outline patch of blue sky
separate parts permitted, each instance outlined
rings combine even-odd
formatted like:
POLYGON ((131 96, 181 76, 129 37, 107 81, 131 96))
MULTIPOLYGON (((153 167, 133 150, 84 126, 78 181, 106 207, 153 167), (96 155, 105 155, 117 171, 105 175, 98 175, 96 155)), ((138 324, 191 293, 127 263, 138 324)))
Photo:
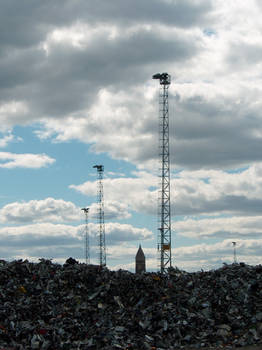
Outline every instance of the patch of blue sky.
POLYGON ((203 30, 203 34, 207 36, 213 36, 217 34, 215 30, 211 28, 206 28, 203 30))
POLYGON ((122 224, 128 224, 132 225, 137 228, 141 228, 141 229, 145 228, 153 232, 157 232, 158 222, 157 215, 153 216, 154 215, 149 215, 135 211, 130 211, 128 212, 132 215, 128 218, 126 218, 114 220, 108 220, 111 222, 118 222, 122 224))
POLYGON ((248 167, 250 166, 244 166, 246 167, 242 167, 234 169, 225 170, 226 173, 231 174, 238 174, 242 173, 250 168, 248 167))
POLYGON ((204 178, 200 178, 200 180, 207 184, 211 183, 210 182, 210 178, 206 177, 204 178))
POLYGON ((227 218, 232 217, 232 215, 224 213, 220 213, 222 214, 207 215, 203 214, 199 215, 187 215, 185 216, 181 215, 175 216, 171 219, 174 221, 183 221, 192 220, 199 221, 207 219, 212 219, 227 218))
POLYGON ((180 173, 184 170, 186 169, 180 168, 179 169, 177 168, 173 169, 172 167, 170 170, 170 173, 171 177, 178 178, 180 177, 180 173))
POLYGON ((86 196, 68 187, 73 184, 78 185, 88 181, 94 181, 96 176, 96 172, 93 166, 97 164, 104 164, 105 171, 105 175, 115 173, 116 178, 120 174, 129 176, 134 171, 135 167, 123 161, 116 160, 112 160, 106 153, 96 154, 89 152, 89 145, 75 141, 59 143, 53 143, 48 140, 40 140, 34 133, 34 127, 15 127, 14 132, 22 141, 9 144, 8 148, 3 151, 22 154, 27 153, 44 154, 56 160, 54 163, 46 167, 38 169, 27 169, 23 168, 5 169, 1 169, 0 180, 2 184, 6 184, 7 193, 2 191, 2 202, 0 197, 0 204, 5 202, 5 196, 9 197, 11 201, 22 199, 26 201, 32 199, 42 199, 48 197, 59 198, 72 201, 77 205, 84 205, 86 196))

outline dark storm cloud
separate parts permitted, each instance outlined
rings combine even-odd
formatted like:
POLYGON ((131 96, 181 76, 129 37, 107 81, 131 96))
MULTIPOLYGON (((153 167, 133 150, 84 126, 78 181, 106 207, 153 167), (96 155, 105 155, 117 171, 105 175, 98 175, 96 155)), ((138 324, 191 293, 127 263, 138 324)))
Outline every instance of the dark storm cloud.
POLYGON ((261 214, 262 200, 260 199, 250 199, 244 196, 238 195, 225 195, 218 199, 214 200, 206 200, 202 197, 198 197, 190 200, 185 203, 181 202, 177 202, 173 204, 173 212, 177 215, 201 215, 215 213, 224 213, 234 215, 244 215, 255 216, 261 214))
MULTIPOLYGON (((201 27, 207 24, 207 15, 211 16, 212 9, 209 1, 126 0, 117 0, 113 1, 99 0, 95 3, 83 0, 63 2, 63 6, 56 0, 39 1, 11 0, 7 2, 0 0, 0 43, 3 50, 0 62, 0 101, 4 104, 14 100, 23 101, 28 109, 26 113, 13 118, 3 117, 8 126, 40 121, 45 125, 46 119, 53 120, 73 115, 75 119, 81 117, 88 117, 88 109, 95 105, 99 91, 106 88, 116 95, 122 90, 128 94, 134 87, 143 86, 150 78, 156 67, 180 67, 203 51, 203 42, 185 29, 197 25, 201 27), (77 23, 87 24, 89 28, 109 24, 117 27, 119 33, 111 39, 106 33, 92 32, 88 42, 83 42, 81 47, 74 46, 66 36, 68 40, 53 42, 48 35, 55 29, 63 29, 77 23), (128 26, 136 24, 151 25, 150 29, 142 26, 128 32, 128 26), (168 25, 170 31, 162 32, 158 24, 168 25), (40 45, 45 41, 50 46, 47 53, 40 45)), ((170 135, 172 163, 180 167, 230 167, 260 160, 261 138, 253 135, 261 129, 260 110, 248 110, 249 102, 237 105, 233 100, 207 102, 204 97, 183 98, 175 97, 170 92, 170 111, 174 110, 174 120, 170 122, 170 135)), ((158 137, 154 120, 149 116, 139 125, 134 143, 125 148, 112 146, 113 142, 101 144, 99 136, 94 142, 96 151, 106 151, 113 157, 139 163, 149 161, 157 156, 155 144, 158 137)), ((256 52, 254 46, 248 45, 243 48, 240 44, 229 53, 228 62, 235 60, 235 56, 239 59, 241 51, 245 52, 245 62, 258 62, 261 52, 256 52)), ((138 115, 142 103, 136 97, 125 104, 130 115, 138 115)), ((100 125, 87 125, 87 129, 105 134, 105 130, 99 130, 100 125)), ((50 134, 63 133, 62 127, 55 125, 50 134)), ((128 118, 123 115, 127 123, 128 118)))
POLYGON ((80 244, 78 240, 65 234, 64 235, 56 236, 49 235, 48 233, 44 236, 40 236, 36 230, 35 234, 31 234, 15 235, 17 236, 11 235, 5 235, 7 236, 2 235, 2 247, 6 247, 19 249, 23 249, 36 246, 42 247, 63 246, 70 246, 80 244))
MULTIPOLYGON (((128 35, 124 33, 112 40, 105 36, 93 36, 87 46, 81 49, 74 47, 68 43, 57 43, 51 47, 48 54, 39 46, 46 38, 48 33, 56 27, 70 25, 69 9, 70 3, 65 2, 63 8, 59 8, 56 2, 44 4, 40 3, 39 7, 34 3, 21 1, 16 12, 12 11, 15 6, 15 1, 8 5, 2 4, 3 11, 6 15, 1 25, 8 28, 0 38, 1 48, 8 48, 2 55, 0 63, 0 86, 2 102, 16 99, 26 101, 29 106, 29 112, 20 123, 31 119, 36 120, 42 117, 54 117, 64 116, 82 109, 93 101, 97 92, 107 86, 123 89, 145 81, 151 74, 151 64, 165 64, 169 62, 180 62, 190 58, 199 50, 198 45, 185 36, 177 33, 169 37, 159 34, 157 29, 148 30, 141 28, 128 35), (58 18, 54 17, 54 12, 59 12, 58 18), (47 14, 50 9, 50 18, 47 14)), ((80 5, 84 7, 89 5, 79 2, 75 3, 83 22, 90 24, 90 17, 99 21, 99 16, 91 16, 89 11, 80 11, 80 5)), ((100 12, 97 8, 102 7, 102 0, 93 10, 100 12)), ((71 24, 77 19, 71 13, 71 24)), ((105 9, 111 8, 105 1, 105 9)), ((164 3, 163 11, 169 4, 164 3)), ((190 2, 186 3, 189 11, 190 2)), ((177 10, 177 4, 173 5, 177 10)))
MULTIPOLYGON (((41 51, 34 48, 30 48, 26 50, 16 50, 18 49, 11 50, 2 57, 0 61, 0 87, 3 94, 1 94, 1 99, 10 97, 14 92, 13 87, 18 93, 20 88, 29 87, 37 76, 41 68, 41 61, 43 60, 44 56, 41 51)), ((21 91, 18 95, 22 95, 21 91)))
MULTIPOLYGON (((202 96, 196 96, 182 99, 179 95, 173 96, 170 91, 169 96, 170 148, 170 154, 172 167, 197 169, 202 168, 229 168, 240 167, 252 163, 261 161, 262 136, 262 118, 260 112, 260 104, 254 104, 254 97, 250 97, 244 98, 242 102, 236 101, 234 97, 215 98, 211 100, 207 99, 202 96)), ((138 150, 135 160, 137 162, 146 162, 153 158, 157 158, 158 154, 155 149, 158 147, 158 129, 156 125, 158 110, 156 105, 153 117, 143 120, 141 128, 144 134, 149 131, 151 136, 146 139, 141 138, 141 142, 137 137, 136 141, 138 150)))
POLYGON ((142 22, 151 22, 165 23, 174 26, 187 27, 202 23, 206 18, 211 9, 210 1, 204 0, 196 2, 191 0, 177 1, 141 0, 116 0, 112 1, 102 0, 93 1, 85 0, 72 1, 68 0, 61 2, 57 0, 47 0, 43 1, 31 0, 0 0, 0 39, 1 47, 6 46, 22 47, 35 45, 44 38, 45 33, 51 28, 68 25, 78 20, 79 21, 94 23, 121 23, 133 22, 137 23, 142 22))
POLYGON ((96 18, 102 21, 108 21, 108 19, 114 20, 142 22, 163 22, 167 24, 183 27, 193 26, 202 22, 206 19, 206 16, 212 7, 209 1, 200 1, 197 3, 191 0, 182 1, 149 0, 143 1, 135 0, 130 0, 124 1, 118 0, 111 3, 104 0, 97 1, 95 6, 89 2, 84 6, 87 13, 91 13, 96 18))
POLYGON ((48 31, 56 27, 64 26, 76 21, 80 17, 84 18, 84 11, 81 11, 82 0, 76 3, 69 0, 65 0, 61 2, 57 0, 47 0, 43 1, 39 0, 8 0, 10 1, 0 0, 0 39, 1 49, 22 48, 34 46, 44 39, 48 31))
POLYGON ((261 154, 260 150, 262 146, 262 139, 253 139, 250 137, 238 137, 236 133, 232 132, 231 139, 230 137, 226 138, 221 133, 221 137, 217 137, 212 139, 204 139, 196 141, 185 140, 180 142, 175 143, 174 148, 175 152, 173 152, 171 157, 173 162, 174 163, 181 167, 188 167, 193 169, 202 168, 226 168, 231 169, 235 167, 243 166, 252 162, 257 162, 261 161, 261 154))
POLYGON ((232 168, 232 167, 261 161, 261 156, 262 138, 255 134, 262 131, 262 127, 259 107, 254 111, 247 101, 244 103, 238 103, 229 99, 225 99, 222 103, 218 101, 209 102, 200 97, 196 97, 181 101, 178 99, 174 102, 174 121, 172 121, 174 128, 171 132, 172 162, 182 167, 198 168, 211 166, 215 168, 225 167, 232 168))
POLYGON ((10 118, 7 111, 0 116, 7 128, 17 124, 24 125, 40 121, 44 123, 44 118, 54 119, 63 118, 73 114, 76 118, 84 109, 85 117, 89 108, 95 103, 98 92, 106 88, 117 94, 140 84, 144 84, 152 74, 152 65, 159 66, 184 62, 191 59, 200 49, 201 41, 192 41, 191 33, 172 30, 176 27, 190 27, 207 20, 211 7, 208 1, 158 1, 154 0, 134 1, 129 0, 124 2, 119 0, 111 2, 99 0, 95 3, 88 1, 64 1, 62 6, 57 0, 38 1, 12 0, 7 2, 0 0, 0 56, 0 103, 5 105, 14 101, 22 101, 27 110, 24 114, 18 113, 10 118), (91 31, 88 42, 84 40, 81 47, 74 46, 70 40, 70 35, 66 33, 64 41, 52 41, 51 33, 55 30, 63 30, 80 23, 88 27, 81 33, 87 34, 91 31), (118 34, 112 39, 102 30, 106 24, 117 28, 118 34), (169 25, 172 29, 170 33, 163 33, 157 24, 169 25), (129 26, 139 25, 130 31, 129 26), (43 44, 45 42, 48 47, 45 52, 43 44), (150 29, 144 25, 151 25, 150 29))
POLYGON ((197 4, 193 1, 160 1, 154 0, 138 1, 128 0, 124 2, 120 0, 114 1, 112 4, 103 0, 96 1, 96 6, 93 6, 90 2, 86 4, 85 9, 86 7, 87 12, 91 13, 97 18, 101 20, 105 20, 109 18, 122 18, 125 20, 132 20, 145 22, 146 20, 150 21, 159 21, 184 27, 185 26, 190 26, 200 22, 205 17, 207 12, 212 8, 208 1, 201 1, 197 4))
POLYGON ((44 64, 39 72, 40 94, 36 97, 39 105, 44 109, 50 113, 69 113, 89 102, 93 101, 94 94, 103 87, 112 86, 117 89, 126 88, 126 86, 136 85, 144 81, 152 74, 146 66, 155 63, 186 60, 193 56, 197 50, 197 47, 193 45, 187 40, 183 40, 176 36, 169 38, 163 39, 155 32, 149 32, 141 30, 128 37, 121 37, 114 40, 100 39, 99 42, 94 41, 84 50, 75 49, 61 45, 57 47, 50 54, 47 61, 43 60, 44 64), (52 90, 52 95, 48 94, 52 90))
POLYGON ((105 0, 98 0, 94 2, 83 0, 74 1, 68 0, 61 2, 57 0, 47 0, 43 1, 31 0, 0 0, 0 57, 14 48, 21 49, 36 46, 45 39, 47 33, 56 28, 69 26, 78 21, 94 25, 98 23, 107 23, 115 25, 123 25, 135 23, 162 23, 171 25, 177 27, 190 27, 207 20, 207 16, 211 9, 210 1, 204 0, 197 2, 189 0, 184 1, 134 0, 128 0, 124 1, 120 0, 109 1, 105 0))
POLYGON ((34 229, 33 228, 29 229, 30 233, 27 233, 26 227, 23 234, 20 233, 14 234, 14 228, 12 234, 9 233, 10 228, 4 229, 1 230, 1 237, 2 243, 0 253, 2 258, 14 259, 18 256, 25 256, 31 259, 37 257, 51 258, 56 257, 57 259, 61 258, 65 259, 72 255, 78 258, 82 258, 83 244, 81 237, 71 236, 64 228, 64 232, 60 232, 59 234, 54 233, 50 234, 50 226, 46 230, 46 234, 39 234, 39 226, 34 229), (7 250, 9 254, 5 254, 7 250))

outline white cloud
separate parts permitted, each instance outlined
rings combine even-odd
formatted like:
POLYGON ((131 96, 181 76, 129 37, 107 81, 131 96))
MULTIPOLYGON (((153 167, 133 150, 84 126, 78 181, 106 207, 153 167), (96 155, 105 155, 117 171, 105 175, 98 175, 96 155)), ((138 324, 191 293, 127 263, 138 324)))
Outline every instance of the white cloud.
MULTIPOLYGON (((106 200, 104 203, 104 217, 105 221, 116 220, 126 219, 131 217, 131 214, 129 213, 128 206, 127 204, 123 203, 113 200, 106 200)), ((98 217, 99 208, 100 208, 98 204, 93 202, 89 208, 89 217, 90 219, 94 219, 98 217)))
MULTIPOLYGON (((68 239, 72 244, 72 239, 83 240, 85 229, 85 225, 83 224, 76 226, 61 224, 56 224, 44 222, 45 223, 37 223, 28 225, 14 226, 7 226, 0 229, 0 236, 4 245, 8 247, 9 242, 16 240, 20 244, 27 247, 29 249, 33 246, 39 245, 39 239, 47 244, 48 240, 50 239, 50 244, 54 244, 51 241, 55 239, 59 246, 59 237, 64 237, 64 245, 68 239)), ((149 230, 145 228, 137 228, 128 224, 108 223, 105 225, 106 231, 106 242, 108 246, 115 246, 126 242, 148 240, 153 237, 153 233, 149 230)), ((92 245, 96 246, 98 242, 98 238, 99 228, 98 224, 90 222, 88 226, 89 228, 89 233, 92 245)))
MULTIPOLYGON (((10 33, 3 44, 16 48, 4 57, 1 70, 7 72, 3 84, 10 87, 8 91, 4 88, 3 101, 0 111, 5 126, 37 122, 40 126, 36 132, 40 138, 51 138, 59 143, 75 139, 92 145, 92 150, 96 152, 107 152, 112 158, 128 160, 140 168, 151 168, 157 156, 158 128, 157 85, 151 81, 151 76, 162 67, 172 75, 172 83, 170 89, 170 114, 174 121, 175 132, 170 132, 172 163, 190 168, 209 167, 225 167, 260 161, 261 138, 255 135, 261 135, 260 97, 261 93, 260 72, 261 51, 259 45, 261 26, 257 2, 253 2, 249 7, 240 0, 229 5, 220 0, 211 5, 209 1, 166 2, 150 2, 150 7, 144 0, 135 7, 128 4, 124 7, 102 1, 98 9, 91 9, 81 1, 71 6, 72 13, 65 8, 60 16, 55 16, 56 11, 46 19, 38 17, 38 11, 34 8, 24 31, 19 31, 20 41, 10 33), (40 47, 44 47, 49 55, 44 55, 40 47), (19 97, 16 102, 10 98, 14 95, 19 97), (57 21, 59 17, 65 21, 57 21)), ((37 2, 37 8, 44 8, 44 13, 48 13, 46 6, 37 2)))
POLYGON ((24 101, 17 101, 13 100, 15 101, 11 101, 4 103, 0 104, 0 119, 1 123, 0 130, 1 130, 5 131, 11 127, 16 123, 24 124, 25 119, 24 121, 25 116, 27 116, 29 108, 26 102, 24 101))
POLYGON ((67 260, 68 256, 83 257, 84 246, 83 235, 81 231, 81 227, 60 224, 41 223, 22 226, 13 226, 5 227, 0 229, 1 245, 0 252, 3 259, 14 259, 18 256, 25 257, 30 260, 35 260, 39 258, 54 258, 67 260))
POLYGON ((240 215, 259 215, 261 206, 262 182, 262 165, 260 163, 241 170, 230 172, 214 170, 188 171, 181 171, 172 182, 172 187, 174 190, 174 195, 173 197, 175 209, 177 215, 214 214, 222 213, 240 215))
MULTIPOLYGON (((129 224, 122 224, 115 222, 106 222, 105 225, 105 230, 106 246, 113 246, 121 244, 124 242, 131 242, 139 240, 149 240, 153 238, 153 233, 146 228, 138 228, 129 224)), ((92 244, 97 245, 99 241, 99 224, 91 222, 89 222, 88 227, 89 234, 92 244)), ((85 225, 81 225, 81 232, 84 234, 85 225)))
MULTIPOLYGON (((65 260, 71 256, 77 259, 83 259, 85 242, 84 238, 85 232, 85 224, 75 226, 62 224, 42 223, 20 226, 11 226, 0 228, 1 247, 0 251, 2 258, 6 258, 11 259, 20 256, 26 257, 30 260, 40 258, 54 258, 54 261, 63 259, 65 260)), ((108 256, 108 266, 113 266, 115 262, 122 257, 133 259, 135 255, 134 251, 138 249, 130 247, 130 243, 140 240, 141 241, 152 239, 152 232, 145 228, 137 228, 131 225, 114 223, 106 223, 106 244, 108 256)), ((91 222, 88 226, 89 227, 90 245, 91 263, 97 263, 97 259, 99 251, 98 246, 98 225, 91 222)))
MULTIPOLYGON (((158 185, 159 179, 150 173, 144 172, 134 172, 134 177, 106 178, 103 181, 105 202, 107 202, 111 205, 118 202, 121 207, 129 208, 138 212, 149 213, 156 213, 156 208, 157 194, 155 190, 151 191, 150 189, 158 185)), ((93 196, 96 195, 97 185, 95 181, 88 181, 79 185, 70 185, 69 187, 79 192, 89 196, 93 196)))
MULTIPOLYGON (((226 214, 241 215, 259 215, 262 203, 261 199, 262 191, 262 165, 260 163, 241 170, 230 172, 219 170, 183 171, 174 174, 171 183, 171 193, 172 211, 173 215, 218 215, 222 213, 226 214)), ((126 206, 130 210, 134 210, 138 212, 155 215, 157 209, 157 205, 159 178, 147 172, 135 172, 134 177, 106 178, 103 180, 105 200, 109 202, 114 201, 126 206)), ((70 188, 89 196, 96 196, 97 186, 95 181, 88 181, 79 185, 70 185, 70 188)))
POLYGON ((21 138, 17 138, 12 134, 10 132, 6 134, 5 133, 1 139, 0 137, 0 148, 4 148, 8 146, 11 142, 17 141, 21 141, 21 138))
POLYGON ((146 105, 143 101, 147 92, 141 87, 138 92, 135 88, 130 91, 117 91, 104 88, 99 90, 93 104, 90 108, 80 111, 63 119, 63 122, 57 119, 48 119, 43 121, 44 127, 35 132, 39 138, 44 139, 52 137, 55 142, 63 142, 75 139, 83 142, 92 144, 92 151, 97 153, 108 152, 114 159, 122 159, 136 163, 141 157, 145 158, 145 167, 147 162, 152 160, 147 158, 154 148, 156 155, 158 151, 157 146, 154 141, 157 134, 157 115, 154 121, 150 121, 149 115, 153 113, 150 100, 146 105), (156 127, 152 128, 151 123, 156 127), (148 131, 147 128, 153 129, 148 131), (134 100, 138 101, 134 104, 134 100), (143 97, 141 100, 141 93, 143 97))
MULTIPOLYGON (((172 265, 177 267, 182 270, 191 271, 195 271, 215 269, 222 267, 223 263, 232 264, 234 261, 234 249, 232 243, 232 239, 226 239, 219 243, 209 244, 204 243, 196 245, 181 247, 174 247, 172 250, 172 265)), ((109 262, 111 258, 112 268, 116 270, 119 269, 126 269, 134 272, 135 268, 135 257, 138 247, 131 246, 127 244, 112 246, 108 249, 109 262)), ((262 239, 246 240, 236 238, 236 252, 237 262, 244 262, 244 263, 256 265, 261 263, 261 255, 262 239)), ((146 267, 147 271, 159 271, 158 261, 158 257, 156 249, 142 246, 146 259, 146 267)))
MULTIPOLYGON (((123 255, 127 255, 128 259, 133 259, 135 262, 135 256, 138 250, 139 246, 139 245, 134 246, 129 243, 131 242, 127 242, 127 243, 120 245, 113 245, 108 248, 108 252, 110 256, 116 260, 121 260, 123 259, 123 255)), ((142 248, 144 252, 146 258, 152 258, 152 256, 156 256, 156 249, 144 247, 142 241, 142 248)))
POLYGON ((85 49, 91 44, 99 40, 112 40, 116 38, 119 34, 118 28, 114 25, 99 24, 95 26, 89 25, 88 23, 78 22, 69 27, 65 27, 55 28, 52 32, 48 33, 46 40, 41 43, 41 47, 45 50, 46 54, 49 55, 51 50, 55 50, 58 45, 68 45, 81 50, 85 49))
POLYGON ((153 237, 153 233, 149 230, 145 228, 136 228, 129 224, 109 223, 106 226, 106 231, 108 239, 108 242, 112 244, 121 242, 122 241, 126 242, 127 241, 143 240, 152 239, 153 237))
MULTIPOLYGON (((8 226, 0 229, 0 235, 2 239, 3 244, 8 244, 9 238, 17 238, 22 245, 22 241, 24 241, 26 237, 30 237, 30 241, 31 240, 37 244, 38 239, 46 238, 45 245, 50 237, 56 238, 61 237, 75 238, 80 239, 81 238, 80 233, 80 227, 61 224, 43 223, 37 223, 35 224, 20 226, 8 226)), ((28 245, 28 249, 30 249, 31 245, 28 245)))
MULTIPOLYGON (((15 227, 0 228, 1 246, 1 256, 12 258, 20 256, 33 260, 40 258, 54 258, 54 260, 64 261, 70 256, 79 259, 83 259, 84 253, 83 225, 78 226, 46 224, 46 223, 15 227)), ((233 250, 232 241, 236 241, 237 260, 250 264, 259 264, 261 260, 261 253, 262 239, 251 239, 245 240, 235 237, 218 243, 210 244, 202 244, 190 246, 173 248, 173 265, 188 271, 194 271, 202 269, 220 268, 223 262, 229 263, 233 263, 233 250)), ((131 246, 130 238, 136 239, 140 236, 140 242, 150 236, 150 233, 124 225, 121 227, 112 225, 108 230, 107 261, 109 267, 116 269, 121 268, 134 270, 135 255, 139 246, 131 246), (128 236, 133 234, 133 238, 128 236)), ((147 248, 142 245, 146 258, 147 271, 158 270, 157 255, 156 248, 147 248)), ((97 239, 96 230, 97 226, 93 224, 91 227, 91 263, 97 263, 98 249, 95 243, 97 239)))
POLYGON ((16 202, 5 205, 0 211, 0 221, 4 223, 29 223, 52 222, 54 223, 59 222, 66 222, 79 221, 81 217, 80 209, 75 206, 72 202, 67 202, 61 199, 47 198, 43 200, 32 200, 28 202, 16 202))
POLYGON ((18 154, 6 152, 0 152, 0 168, 12 169, 15 168, 27 168, 36 169, 40 168, 45 167, 54 163, 55 161, 56 160, 50 157, 45 154, 18 154))
POLYGON ((174 249, 173 258, 173 265, 189 271, 198 271, 201 269, 207 270, 221 267, 224 262, 230 264, 234 262, 234 250, 232 245, 232 241, 236 241, 236 251, 237 261, 255 265, 261 263, 261 257, 262 239, 250 239, 246 240, 238 239, 227 239, 221 242, 212 244, 205 244, 205 243, 188 247, 179 247, 174 249))
POLYGON ((225 217, 202 219, 187 219, 183 221, 177 221, 173 222, 173 226, 179 236, 180 235, 192 238, 196 238, 200 239, 213 237, 214 238, 243 238, 262 237, 262 216, 253 216, 251 217, 246 216, 242 217, 225 217))

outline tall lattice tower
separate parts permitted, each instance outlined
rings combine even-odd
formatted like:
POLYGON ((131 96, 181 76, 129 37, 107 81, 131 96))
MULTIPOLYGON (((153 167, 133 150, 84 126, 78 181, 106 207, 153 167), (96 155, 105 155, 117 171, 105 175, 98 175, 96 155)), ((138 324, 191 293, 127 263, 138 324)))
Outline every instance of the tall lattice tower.
POLYGON ((158 240, 158 247, 160 263, 160 269, 161 273, 167 273, 167 269, 171 266, 171 219, 170 196, 170 168, 169 135, 169 117, 168 94, 168 89, 172 79, 168 73, 158 73, 153 75, 153 79, 157 79, 160 81, 159 100, 159 154, 161 163, 160 172, 161 183, 160 184, 158 208, 159 225, 158 240))
POLYGON ((89 241, 89 233, 88 222, 88 218, 89 208, 82 208, 83 211, 85 215, 85 260, 86 264, 90 264, 90 258, 89 241))
POLYGON ((98 213, 99 234, 99 247, 100 251, 99 252, 99 256, 100 266, 106 266, 106 253, 105 234, 104 213, 104 204, 103 183, 103 178, 104 166, 102 165, 96 165, 93 167, 97 169, 98 178, 97 193, 98 213))

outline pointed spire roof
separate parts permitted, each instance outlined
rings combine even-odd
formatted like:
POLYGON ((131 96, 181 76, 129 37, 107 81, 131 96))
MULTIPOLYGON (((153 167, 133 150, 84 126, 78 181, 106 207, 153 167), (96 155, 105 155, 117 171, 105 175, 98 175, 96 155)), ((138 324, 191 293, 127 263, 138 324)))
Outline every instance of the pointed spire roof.
POLYGON ((139 246, 139 248, 136 255, 136 261, 140 261, 143 260, 141 261, 145 260, 145 256, 143 251, 141 247, 141 243, 139 246))

